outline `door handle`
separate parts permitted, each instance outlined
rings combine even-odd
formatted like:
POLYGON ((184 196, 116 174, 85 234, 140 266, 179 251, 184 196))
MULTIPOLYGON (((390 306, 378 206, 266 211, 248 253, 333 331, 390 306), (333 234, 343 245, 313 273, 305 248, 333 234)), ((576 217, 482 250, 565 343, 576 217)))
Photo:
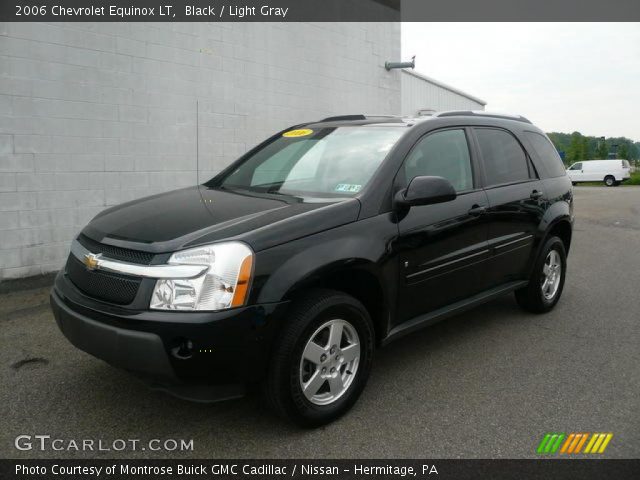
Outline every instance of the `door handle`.
POLYGON ((535 190, 534 189, 530 195, 530 197, 531 199, 536 200, 542 197, 543 196, 543 192, 535 190))
POLYGON ((474 216, 479 216, 485 213, 486 211, 486 207, 484 206, 474 205, 468 212, 469 215, 474 216))

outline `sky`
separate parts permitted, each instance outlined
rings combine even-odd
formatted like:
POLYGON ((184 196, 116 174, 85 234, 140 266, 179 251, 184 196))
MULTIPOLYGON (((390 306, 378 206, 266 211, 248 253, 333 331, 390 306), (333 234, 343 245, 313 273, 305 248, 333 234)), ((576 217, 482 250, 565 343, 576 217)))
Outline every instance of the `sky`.
POLYGON ((516 113, 525 116, 545 131, 571 132, 578 131, 586 135, 614 137, 623 136, 640 142, 640 23, 402 23, 402 61, 416 54, 416 70, 486 101, 486 111, 516 113))

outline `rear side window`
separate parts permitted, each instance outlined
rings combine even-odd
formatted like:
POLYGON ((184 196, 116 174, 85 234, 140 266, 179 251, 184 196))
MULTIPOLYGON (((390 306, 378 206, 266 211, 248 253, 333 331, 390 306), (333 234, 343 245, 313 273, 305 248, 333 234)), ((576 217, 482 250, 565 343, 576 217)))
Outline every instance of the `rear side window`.
POLYGON ((551 142, 543 135, 533 132, 525 132, 526 137, 531 143, 538 156, 544 165, 545 169, 550 177, 556 177, 563 176, 566 174, 564 165, 557 151, 551 142))
POLYGON ((486 174, 487 186, 520 182, 529 180, 531 177, 527 158, 525 153, 518 141, 509 133, 503 130, 484 128, 475 130, 481 151, 486 174))

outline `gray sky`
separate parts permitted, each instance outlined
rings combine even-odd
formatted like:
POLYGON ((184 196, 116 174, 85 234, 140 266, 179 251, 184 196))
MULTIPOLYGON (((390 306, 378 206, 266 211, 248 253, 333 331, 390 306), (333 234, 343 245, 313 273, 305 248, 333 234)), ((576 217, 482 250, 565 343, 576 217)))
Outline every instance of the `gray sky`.
POLYGON ((402 23, 402 43, 403 61, 416 54, 416 70, 488 101, 487 110, 516 113, 526 116, 545 131, 580 132, 587 135, 624 136, 640 142, 640 23, 402 23))

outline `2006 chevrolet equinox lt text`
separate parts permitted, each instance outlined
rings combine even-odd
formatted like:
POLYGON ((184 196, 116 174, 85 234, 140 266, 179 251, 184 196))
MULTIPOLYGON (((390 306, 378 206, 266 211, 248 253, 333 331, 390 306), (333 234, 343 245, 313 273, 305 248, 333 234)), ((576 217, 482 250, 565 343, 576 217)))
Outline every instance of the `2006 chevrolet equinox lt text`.
POLYGON ((458 111, 414 119, 347 115, 292 127, 269 138, 204 184, 136 200, 101 212, 85 227, 72 244, 68 262, 56 278, 50 301, 60 330, 76 347, 147 380, 153 387, 190 400, 211 401, 237 397, 260 385, 275 410, 304 426, 328 423, 347 411, 361 394, 370 373, 374 349, 444 318, 512 291, 525 310, 545 313, 554 307, 563 291, 573 224, 572 186, 558 154, 544 133, 523 117, 458 111))

